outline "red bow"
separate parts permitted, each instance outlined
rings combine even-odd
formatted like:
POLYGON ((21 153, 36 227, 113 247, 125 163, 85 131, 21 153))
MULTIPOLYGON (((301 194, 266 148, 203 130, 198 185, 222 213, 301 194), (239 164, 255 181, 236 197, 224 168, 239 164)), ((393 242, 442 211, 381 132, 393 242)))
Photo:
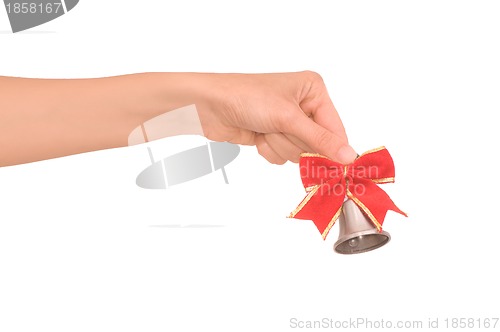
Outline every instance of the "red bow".
POLYGON ((349 165, 343 165, 319 154, 305 153, 301 155, 299 166, 303 184, 308 194, 289 217, 294 218, 312 220, 322 235, 324 240, 340 214, 345 196, 354 201, 357 205, 373 223, 377 227, 378 231, 382 231, 382 225, 387 211, 392 210, 406 216, 406 214, 398 208, 384 190, 380 189, 376 184, 394 182, 395 170, 392 158, 385 146, 366 152, 349 165))

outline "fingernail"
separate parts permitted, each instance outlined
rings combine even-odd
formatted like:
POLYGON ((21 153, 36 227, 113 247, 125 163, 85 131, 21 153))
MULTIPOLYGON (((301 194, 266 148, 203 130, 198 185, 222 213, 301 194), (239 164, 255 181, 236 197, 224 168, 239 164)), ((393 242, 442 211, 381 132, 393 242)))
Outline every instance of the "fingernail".
POLYGON ((337 155, 337 161, 343 164, 349 164, 353 162, 356 158, 358 154, 355 151, 350 145, 344 145, 338 150, 337 155))

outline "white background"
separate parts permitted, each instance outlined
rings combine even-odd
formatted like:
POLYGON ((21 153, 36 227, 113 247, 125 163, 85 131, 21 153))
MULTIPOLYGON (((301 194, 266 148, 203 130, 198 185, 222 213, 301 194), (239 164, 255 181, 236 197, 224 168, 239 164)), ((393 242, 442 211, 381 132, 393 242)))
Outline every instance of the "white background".
MULTIPOLYGON (((289 331, 292 316, 302 320, 365 318, 375 320, 422 320, 459 317, 500 317, 499 265, 498 156, 498 113, 500 109, 499 5, 496 1, 170 1, 83 0, 65 16, 24 33, 12 34, 4 8, 0 9, 0 75, 29 77, 95 77, 147 71, 274 72, 311 69, 321 73, 345 124, 352 145, 360 152, 385 144, 396 163, 396 183, 382 186, 410 218, 389 212, 384 225, 393 238, 387 246, 363 255, 341 256, 331 250, 339 229, 337 225, 324 242, 311 222, 283 218, 301 201, 304 194, 296 164, 270 165, 251 147, 244 147, 239 157, 226 168, 230 183, 226 186, 219 172, 164 191, 148 191, 135 186, 135 176, 150 163, 145 146, 102 151, 0 169, 0 331, 289 331), (211 226, 206 228, 160 227, 192 224, 211 226)), ((205 142, 204 138, 175 137, 151 146, 158 159, 205 142)))

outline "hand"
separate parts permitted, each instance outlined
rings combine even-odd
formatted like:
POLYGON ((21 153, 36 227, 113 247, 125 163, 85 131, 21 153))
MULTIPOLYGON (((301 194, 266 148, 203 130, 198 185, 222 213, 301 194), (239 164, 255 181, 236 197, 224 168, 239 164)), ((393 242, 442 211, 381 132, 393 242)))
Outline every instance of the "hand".
POLYGON ((207 93, 208 105, 198 108, 201 123, 206 137, 216 141, 228 141, 233 143, 256 146, 260 154, 270 162, 276 164, 282 164, 289 160, 298 163, 300 152, 317 152, 341 163, 350 164, 356 157, 356 153, 348 144, 348 140, 341 120, 329 96, 320 74, 308 71, 306 72, 275 74, 208 74, 205 86, 209 87, 207 93))
MULTIPOLYGON (((209 139, 257 146, 259 153, 272 163, 282 164, 288 160, 297 162, 302 151, 317 152, 345 164, 351 163, 356 157, 354 150, 349 146, 343 125, 329 97, 321 77, 313 72, 275 74, 214 74, 192 73, 146 73, 94 79, 32 79, 0 77, 0 166, 11 165, 97 150, 128 145, 130 133, 151 119, 188 105, 196 105, 204 135, 209 139)), ((169 136, 171 132, 166 128, 159 128, 167 132, 157 138, 169 136)), ((181 127, 174 118, 170 126, 181 127)))

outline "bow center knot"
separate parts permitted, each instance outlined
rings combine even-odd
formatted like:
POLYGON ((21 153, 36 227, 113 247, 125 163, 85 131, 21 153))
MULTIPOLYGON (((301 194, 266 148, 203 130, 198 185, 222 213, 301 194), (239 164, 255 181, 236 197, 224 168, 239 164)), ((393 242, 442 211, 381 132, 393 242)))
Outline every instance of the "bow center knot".
POLYGON ((352 171, 348 165, 344 165, 343 168, 343 178, 347 185, 350 183, 352 184, 354 181, 354 175, 352 171))

